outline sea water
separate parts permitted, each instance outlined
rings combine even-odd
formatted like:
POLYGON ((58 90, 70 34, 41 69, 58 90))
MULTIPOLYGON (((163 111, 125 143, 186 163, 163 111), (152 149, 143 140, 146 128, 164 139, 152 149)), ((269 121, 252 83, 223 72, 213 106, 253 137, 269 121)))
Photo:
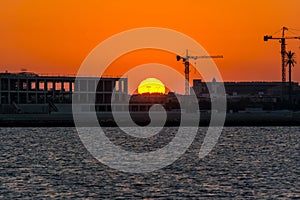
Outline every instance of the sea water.
MULTIPOLYGON (((0 128, 0 199, 67 198, 86 198, 90 199, 111 198, 137 199, 154 198, 195 198, 230 199, 235 198, 239 199, 268 198, 300 198, 300 127, 225 127, 216 145, 207 157, 199 160, 199 152, 206 128, 199 128, 198 134, 194 141, 187 151, 177 160, 173 164, 153 172, 136 174, 118 171, 103 164, 96 159, 86 150, 79 137, 75 128, 64 128, 60 127, 46 128, 30 128, 0 128)), ((164 132, 150 141, 135 140, 121 134, 118 128, 109 127, 104 129, 107 136, 117 145, 128 151, 142 152, 155 150, 162 147, 170 142, 178 130, 174 127, 164 128, 164 132)))

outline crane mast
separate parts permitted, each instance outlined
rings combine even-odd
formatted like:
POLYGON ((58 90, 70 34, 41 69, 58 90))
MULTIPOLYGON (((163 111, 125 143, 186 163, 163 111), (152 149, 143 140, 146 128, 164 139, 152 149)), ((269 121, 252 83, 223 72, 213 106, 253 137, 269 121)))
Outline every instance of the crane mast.
POLYGON ((279 41, 281 44, 281 51, 282 69, 282 82, 285 83, 286 81, 286 49, 286 39, 300 39, 300 36, 286 37, 285 35, 285 31, 289 30, 288 29, 287 27, 282 27, 282 37, 275 37, 268 35, 264 36, 264 41, 273 40, 279 40, 279 41))
POLYGON ((212 56, 190 56, 187 48, 185 57, 182 57, 178 55, 176 57, 177 61, 180 61, 182 59, 183 62, 185 67, 184 69, 185 79, 186 80, 185 83, 185 95, 189 95, 189 75, 190 71, 189 66, 190 65, 189 60, 192 59, 196 60, 198 59, 215 58, 223 58, 223 56, 222 55, 212 56))

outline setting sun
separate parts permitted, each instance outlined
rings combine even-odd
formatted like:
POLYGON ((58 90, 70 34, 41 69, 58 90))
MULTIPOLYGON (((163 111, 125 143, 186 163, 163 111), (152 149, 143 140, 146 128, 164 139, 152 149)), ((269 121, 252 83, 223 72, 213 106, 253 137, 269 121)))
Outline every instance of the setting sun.
POLYGON ((147 78, 140 83, 138 87, 138 93, 140 94, 151 93, 149 94, 156 93, 160 93, 164 94, 166 89, 165 88, 164 84, 159 80, 155 78, 147 78))

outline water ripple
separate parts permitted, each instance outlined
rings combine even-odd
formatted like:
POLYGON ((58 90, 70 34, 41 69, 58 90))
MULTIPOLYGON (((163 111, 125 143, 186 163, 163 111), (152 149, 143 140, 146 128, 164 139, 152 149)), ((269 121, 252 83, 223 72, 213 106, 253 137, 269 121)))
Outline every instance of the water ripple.
MULTIPOLYGON (((0 128, 0 199, 65 198, 83 198, 98 199, 102 197, 127 199, 164 198, 199 198, 226 199, 281 198, 285 199, 300 198, 300 180, 299 176, 300 156, 300 127, 225 127, 217 145, 209 155, 201 160, 197 157, 204 136, 205 128, 200 128, 197 137, 186 153, 171 165, 155 172, 143 174, 128 174, 111 169, 100 163, 89 154, 81 142, 74 128, 0 128)), ((142 141, 131 140, 130 144, 119 139, 117 134, 111 136, 115 143, 121 145, 128 149, 138 145, 138 151, 142 151, 154 149, 164 145, 172 139, 177 128, 164 128, 164 133, 156 138, 156 143, 151 138, 151 144, 147 140, 144 150, 142 141), (150 148, 148 144, 155 145, 150 148)), ((107 134, 119 132, 114 128, 107 128, 107 134)))

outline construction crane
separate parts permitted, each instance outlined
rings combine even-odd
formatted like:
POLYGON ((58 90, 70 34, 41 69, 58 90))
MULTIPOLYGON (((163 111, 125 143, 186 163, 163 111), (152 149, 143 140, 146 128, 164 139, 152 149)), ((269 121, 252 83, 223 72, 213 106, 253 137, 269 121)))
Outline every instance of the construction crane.
POLYGON ((286 63, 285 65, 286 59, 286 39, 300 39, 300 36, 285 36, 285 31, 289 30, 288 29, 287 27, 282 27, 282 37, 275 37, 268 35, 264 36, 264 41, 273 40, 279 40, 279 41, 281 44, 281 48, 282 66, 282 82, 285 83, 286 81, 286 69, 285 71, 286 63))
POLYGON ((185 67, 184 72, 186 81, 185 82, 185 95, 189 95, 189 75, 190 71, 189 66, 190 65, 189 60, 192 59, 196 60, 197 59, 215 58, 223 58, 223 56, 222 55, 212 56, 191 56, 188 54, 188 50, 186 50, 186 54, 185 57, 182 57, 178 55, 176 57, 177 61, 180 61, 182 59, 183 62, 185 67))

